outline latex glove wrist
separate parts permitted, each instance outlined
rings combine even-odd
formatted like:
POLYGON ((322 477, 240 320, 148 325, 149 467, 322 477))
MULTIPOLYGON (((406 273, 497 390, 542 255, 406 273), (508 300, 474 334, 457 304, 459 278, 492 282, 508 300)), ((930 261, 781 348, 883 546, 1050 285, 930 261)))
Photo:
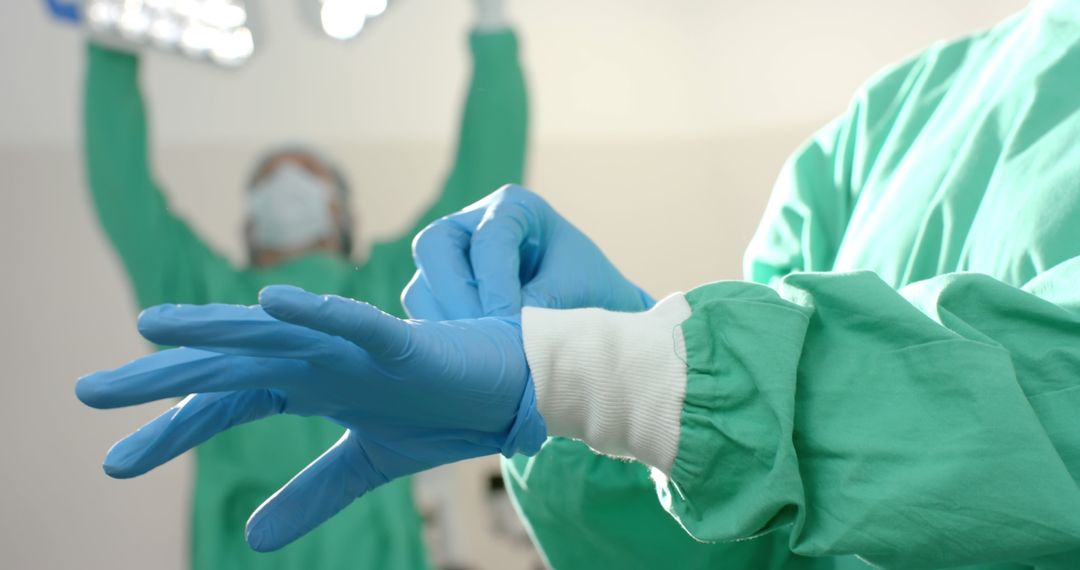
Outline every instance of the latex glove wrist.
POLYGON ((680 420, 687 378, 681 323, 690 317, 690 308, 683 296, 679 294, 667 297, 646 313, 623 313, 594 309, 556 310, 526 307, 523 312, 523 331, 526 357, 532 373, 539 410, 545 421, 549 434, 582 440, 596 451, 613 456, 635 459, 669 474, 678 448, 680 420))

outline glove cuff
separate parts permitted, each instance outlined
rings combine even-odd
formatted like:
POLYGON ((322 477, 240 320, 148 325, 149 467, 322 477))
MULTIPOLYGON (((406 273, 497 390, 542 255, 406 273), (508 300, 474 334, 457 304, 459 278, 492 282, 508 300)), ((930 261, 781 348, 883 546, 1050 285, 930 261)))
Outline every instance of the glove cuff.
POLYGON ((509 458, 518 453, 531 456, 537 453, 547 438, 547 430, 544 419, 538 410, 534 384, 531 382, 527 384, 517 411, 514 422, 500 451, 505 457, 509 458))
POLYGON ((685 349, 681 325, 691 314, 690 306, 680 293, 665 298, 651 310, 640 313, 621 313, 595 309, 556 310, 527 307, 523 311, 523 330, 526 355, 534 382, 539 410, 545 420, 549 434, 582 440, 596 451, 612 456, 632 458, 669 474, 678 448, 680 421, 687 380, 685 349))

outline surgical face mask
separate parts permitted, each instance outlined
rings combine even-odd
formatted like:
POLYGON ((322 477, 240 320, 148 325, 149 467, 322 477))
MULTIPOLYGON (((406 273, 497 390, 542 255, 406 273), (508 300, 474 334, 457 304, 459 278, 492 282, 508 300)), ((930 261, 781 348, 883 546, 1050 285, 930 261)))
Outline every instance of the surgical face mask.
POLYGON ((334 189, 324 180, 295 163, 285 163, 275 169, 270 175, 254 186, 249 196, 248 213, 250 224, 250 245, 256 249, 293 249, 306 247, 337 232, 330 206, 334 189))

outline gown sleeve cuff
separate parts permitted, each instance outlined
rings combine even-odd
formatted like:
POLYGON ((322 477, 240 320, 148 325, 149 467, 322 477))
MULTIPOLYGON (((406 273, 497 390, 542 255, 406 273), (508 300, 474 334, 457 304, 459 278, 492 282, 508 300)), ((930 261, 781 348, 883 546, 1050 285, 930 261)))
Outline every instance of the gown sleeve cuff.
POLYGON ((547 424, 549 434, 582 440, 596 451, 611 456, 635 459, 669 474, 679 445, 680 418, 687 382, 686 356, 681 324, 690 317, 690 307, 683 294, 674 294, 663 300, 650 310, 642 313, 623 313, 594 309, 556 310, 527 307, 523 312, 524 345, 535 387, 539 409, 547 424))
POLYGON ((679 449, 668 477, 656 477, 661 503, 693 538, 711 543, 745 539, 794 523, 795 505, 804 505, 803 486, 794 445, 794 416, 796 376, 811 310, 783 300, 773 289, 759 284, 732 281, 707 284, 685 294, 693 315, 682 324, 687 357, 687 381, 682 410, 679 449))

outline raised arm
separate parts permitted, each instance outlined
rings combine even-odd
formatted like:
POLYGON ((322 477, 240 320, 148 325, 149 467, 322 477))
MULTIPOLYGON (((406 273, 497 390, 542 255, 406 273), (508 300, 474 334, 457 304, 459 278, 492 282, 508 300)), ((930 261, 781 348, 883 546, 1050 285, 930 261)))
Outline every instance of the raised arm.
POLYGON ((168 302, 208 302, 208 283, 222 283, 236 279, 236 272, 224 258, 214 252, 180 219, 170 211, 166 200, 154 179, 149 166, 146 117, 138 83, 138 62, 135 56, 88 44, 84 110, 84 141, 88 184, 94 206, 106 234, 119 255, 133 283, 139 307, 168 302))
POLYGON ((525 83, 518 53, 518 40, 498 9, 502 1, 477 1, 477 21, 469 36, 469 48, 474 63, 461 122, 453 166, 440 194, 400 239, 380 245, 373 254, 408 258, 413 237, 432 220, 467 206, 505 184, 520 183, 522 179, 526 152, 528 109, 525 83))
POLYGON ((473 59, 473 72, 463 113, 454 164, 441 196, 425 214, 410 238, 433 219, 459 209, 479 199, 505 184, 520 184, 523 177, 527 138, 527 100, 525 83, 519 58, 517 38, 502 14, 502 0, 476 0, 477 19, 469 38, 470 51, 473 59))

